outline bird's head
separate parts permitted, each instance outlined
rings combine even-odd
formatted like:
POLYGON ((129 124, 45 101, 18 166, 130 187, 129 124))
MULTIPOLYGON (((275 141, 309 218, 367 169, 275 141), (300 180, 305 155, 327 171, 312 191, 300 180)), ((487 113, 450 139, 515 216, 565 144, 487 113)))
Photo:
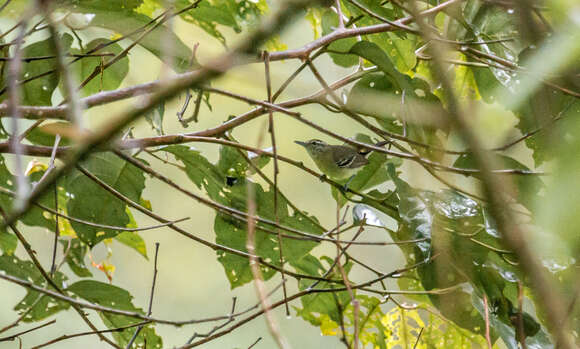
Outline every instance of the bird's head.
POLYGON ((312 139, 306 142, 300 141, 295 141, 295 143, 300 145, 304 147, 310 155, 315 155, 321 153, 327 149, 328 145, 327 143, 321 140, 317 139, 312 139))

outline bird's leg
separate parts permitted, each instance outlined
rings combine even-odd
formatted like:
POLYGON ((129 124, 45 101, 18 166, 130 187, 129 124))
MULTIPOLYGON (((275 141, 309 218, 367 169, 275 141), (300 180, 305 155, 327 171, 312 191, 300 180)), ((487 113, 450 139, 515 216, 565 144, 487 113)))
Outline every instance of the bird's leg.
POLYGON ((321 182, 326 182, 328 178, 326 175, 327 174, 321 174, 319 178, 321 182))
POLYGON ((348 187, 350 183, 351 183, 355 176, 356 175, 352 175, 343 186, 342 189, 345 193, 348 192, 348 187))

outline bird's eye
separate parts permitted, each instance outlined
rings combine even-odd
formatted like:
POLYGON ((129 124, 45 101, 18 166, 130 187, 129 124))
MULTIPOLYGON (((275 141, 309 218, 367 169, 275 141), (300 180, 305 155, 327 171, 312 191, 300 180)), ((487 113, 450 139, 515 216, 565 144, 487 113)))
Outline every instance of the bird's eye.
POLYGON ((310 141, 311 144, 317 146, 323 146, 324 144, 325 143, 320 140, 315 139, 310 141))

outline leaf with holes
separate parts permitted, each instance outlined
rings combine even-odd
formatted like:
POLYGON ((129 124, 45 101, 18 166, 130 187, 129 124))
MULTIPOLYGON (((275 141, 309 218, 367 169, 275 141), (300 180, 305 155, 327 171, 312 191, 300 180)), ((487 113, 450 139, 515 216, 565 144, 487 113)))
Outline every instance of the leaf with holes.
MULTIPOLYGON (((92 303, 111 308, 144 314, 143 309, 136 307, 133 303, 133 296, 127 291, 121 288, 108 284, 92 280, 83 280, 75 283, 68 287, 67 291, 72 293, 81 298, 92 303)), ((162 348, 162 339, 156 334, 152 324, 147 324, 142 330, 137 337, 133 345, 138 348, 142 347, 146 344, 147 348, 162 348)), ((125 326, 140 322, 139 319, 104 312, 100 312, 99 314, 107 328, 116 328, 125 326)), ((135 328, 130 328, 122 331, 117 331, 113 332, 113 337, 120 346, 124 347, 129 343, 135 332, 135 328)))
MULTIPOLYGON (((67 205, 67 212, 73 217, 99 224, 124 227, 131 222, 126 210, 127 205, 87 177, 77 169, 66 176, 66 188, 69 198, 67 205)), ((91 156, 80 165, 104 182, 135 202, 140 202, 142 192, 145 187, 145 178, 143 172, 136 167, 124 161, 112 153, 98 153, 91 156)), ((99 242, 105 239, 117 236, 121 231, 107 228, 99 228, 72 221, 70 222, 80 239, 92 248, 99 242)))

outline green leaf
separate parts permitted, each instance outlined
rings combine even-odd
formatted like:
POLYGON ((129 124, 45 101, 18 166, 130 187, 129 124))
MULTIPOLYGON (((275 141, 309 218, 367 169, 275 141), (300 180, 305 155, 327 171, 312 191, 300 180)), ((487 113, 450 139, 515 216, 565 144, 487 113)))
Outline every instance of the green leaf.
MULTIPOLYGON (((120 34, 125 35, 145 26, 151 21, 150 17, 134 11, 142 4, 142 0, 133 0, 120 2, 110 0, 106 1, 94 0, 61 0, 58 5, 74 13, 81 13, 93 15, 92 19, 89 24, 91 26, 105 28, 120 34)), ((139 45, 145 48, 160 59, 168 58, 170 67, 181 73, 189 69, 192 53, 191 49, 186 46, 178 36, 165 25, 161 25, 156 27, 139 41, 139 45), (172 45, 171 51, 174 57, 167 57, 167 50, 165 50, 165 44, 170 41, 172 45)), ((134 39, 138 36, 134 35, 130 37, 134 39)))
POLYGON ((555 146, 554 139, 563 139, 566 135, 570 127, 574 127, 571 121, 580 114, 580 103, 577 98, 565 94, 560 91, 544 85, 543 85, 534 94, 513 113, 519 118, 519 122, 516 127, 525 135, 534 132, 538 132, 525 139, 526 146, 533 151, 533 157, 535 166, 537 167, 559 155, 558 151, 555 146), (557 117, 562 118, 557 123, 553 120, 557 117))
MULTIPOLYGON (((92 280, 83 280, 75 283, 68 287, 67 290, 81 298, 93 303, 103 306, 127 311, 136 312, 143 314, 143 310, 134 306, 132 301, 133 297, 129 292, 121 288, 108 284, 92 280)), ((138 336, 133 345, 137 348, 144 348, 145 344, 149 348, 162 348, 162 339, 155 332, 153 325, 147 324, 143 329, 138 336)), ((130 325, 141 321, 140 320, 120 315, 101 312, 99 314, 105 325, 109 328, 115 328, 130 325)), ((113 332, 113 337, 120 346, 125 347, 129 342, 135 332, 135 328, 130 328, 125 330, 113 332)))
MULTIPOLYGON (((343 53, 329 53, 329 55, 335 64, 344 67, 350 67, 358 64, 358 58, 356 55, 350 54, 349 49, 357 42, 355 37, 336 40, 328 46, 328 50, 341 52, 343 53)), ((322 15, 321 23, 322 29, 322 34, 325 35, 330 34, 339 26, 337 14, 329 9, 325 9, 322 15)))
MULTIPOLYGON (((417 62, 415 51, 417 47, 417 36, 398 31, 396 32, 389 32, 377 33, 363 36, 363 40, 371 42, 379 46, 389 57, 398 71, 402 73, 410 73, 415 66, 417 62)), ((397 7, 393 7, 390 3, 380 2, 372 0, 359 0, 358 3, 374 13, 388 20, 395 21, 406 15, 397 7)), ((359 19, 356 22, 357 27, 362 27, 385 23, 384 22, 368 15, 368 14, 346 0, 343 4, 343 13, 348 16, 359 19)))
MULTIPOLYGON (((503 38, 513 37, 518 29, 517 15, 510 14, 504 7, 478 0, 471 0, 466 3, 461 13, 456 13, 461 19, 450 23, 448 30, 450 34, 455 36, 458 41, 467 41, 471 40, 482 41, 490 41, 503 38)), ((479 91, 485 102, 494 103, 500 96, 512 93, 509 88, 515 81, 513 74, 504 69, 492 67, 488 68, 471 68, 479 91)), ((517 63, 517 57, 522 47, 522 40, 512 40, 505 42, 501 42, 478 45, 477 49, 484 53, 517 63)))
MULTIPOLYGON (((85 96, 92 95, 102 91, 113 90, 118 88, 128 73, 129 69, 129 59, 127 55, 125 57, 116 62, 93 79, 81 89, 81 94, 85 96)), ((86 57, 72 64, 71 68, 76 75, 79 82, 82 82, 96 70, 99 70, 101 66, 115 57, 108 56, 104 57, 86 57)), ((74 49, 74 53, 83 53, 88 52, 102 45, 106 44, 111 40, 99 38, 88 43, 85 47, 84 52, 74 49)), ((111 53, 116 56, 124 50, 119 44, 116 43, 108 46, 96 52, 103 54, 106 53, 111 53)))
MULTIPOLYGON (((70 215, 83 220, 108 225, 124 227, 130 222, 130 218, 127 214, 126 209, 127 205, 77 170, 66 176, 66 188, 70 198, 67 204, 67 211, 70 215)), ((145 185, 145 178, 143 172, 136 167, 124 161, 112 153, 99 153, 91 155, 82 165, 87 170, 106 183, 133 201, 139 202, 145 185)), ((71 221, 72 226, 81 240, 92 248, 99 242, 107 238, 115 237, 121 232, 116 230, 98 228, 71 221)))
MULTIPOLYGON (((336 323, 340 323, 342 316, 342 312, 350 302, 350 297, 347 291, 342 291, 333 293, 313 293, 301 297, 302 308, 295 308, 297 315, 303 318, 316 326, 322 325, 324 321, 324 314, 336 323)), ((295 265, 298 270, 310 275, 322 276, 326 271, 320 261, 311 255, 307 255, 295 265)), ((299 280, 299 287, 302 291, 313 285, 313 280, 299 280)), ((326 282, 320 282, 318 287, 323 289, 330 288, 339 288, 342 286, 335 284, 330 284, 326 282)), ((330 273, 328 277, 342 279, 336 268, 330 273)), ((348 275, 352 262, 347 265, 344 265, 345 271, 348 275)), ((323 257, 322 259, 328 261, 332 266, 332 259, 323 257)))
MULTIPOLYGON (((52 105, 52 95, 58 84, 59 78, 59 73, 55 72, 33 80, 22 85, 21 92, 21 104, 38 106, 45 105, 52 105)), ((57 63, 55 59, 44 59, 27 62, 23 62, 22 66, 20 79, 23 80, 34 77, 52 70, 57 70, 57 63)), ((35 57, 55 55, 52 43, 52 39, 50 38, 44 40, 35 42, 22 48, 22 57, 35 57)), ((73 38, 68 34, 64 34, 59 38, 63 51, 67 52, 72 44, 73 38)), ((5 69, 7 69, 7 65, 4 65, 5 69)))
POLYGON ((61 240, 61 244, 63 245, 63 250, 68 252, 66 255, 66 262, 69 267, 77 276, 82 277, 91 277, 92 274, 85 264, 85 257, 89 247, 77 238, 68 240, 61 240))
MULTIPOLYGON (((514 312, 516 299, 510 296, 516 294, 517 282, 521 280, 519 270, 504 260, 504 250, 496 226, 486 212, 473 200, 449 189, 438 192, 423 191, 414 189, 396 175, 392 165, 389 172, 395 183, 399 200, 399 211, 402 220, 397 233, 392 236, 395 241, 416 238, 429 238, 429 241, 416 243, 416 246, 401 246, 409 264, 413 264, 437 254, 439 258, 417 267, 417 275, 426 290, 441 289, 468 282, 480 294, 485 294, 488 298, 495 315, 503 324, 513 327, 511 319, 514 312)), ((473 312, 473 293, 463 288, 439 295, 430 294, 429 299, 443 315, 460 326, 476 333, 482 333, 483 319, 481 315, 475 316, 473 312)), ((529 317, 529 328, 539 327, 536 321, 529 317)), ((420 286, 414 284, 415 289, 420 286)))
MULTIPOLYGON (((534 208, 533 204, 540 191, 545 187, 543 182, 538 175, 511 175, 505 178, 511 180, 515 187, 513 191, 508 193, 529 209, 533 209, 534 208)), ((497 165, 495 169, 512 169, 529 171, 529 168, 512 158, 502 155, 496 155, 494 160, 497 165)), ((460 168, 477 168, 477 163, 471 154, 465 154, 458 157, 453 166, 460 168)), ((473 177, 480 178, 477 174, 473 177)))
MULTIPOLYGON (((212 36, 219 40, 222 44, 226 45, 226 40, 224 36, 218 28, 222 26, 228 27, 232 29, 237 33, 242 32, 244 26, 252 27, 257 25, 261 15, 267 10, 268 6, 265 0, 254 1, 248 0, 218 0, 209 2, 203 1, 196 8, 181 15, 181 18, 188 22, 195 24, 212 36)), ((183 7, 190 4, 189 1, 181 0, 176 3, 183 7)))
POLYGON ((3 255, 12 255, 16 249, 16 248, 18 244, 18 240, 16 236, 14 234, 10 233, 4 229, 3 229, 1 230, 0 231, 0 250, 4 251, 3 252, 3 255))
MULTIPOLYGON (((251 186, 254 193, 258 216, 272 221, 276 220, 273 203, 273 189, 266 191, 258 184, 250 182, 245 176, 248 165, 243 157, 233 147, 221 147, 220 152, 220 158, 215 165, 206 160, 200 153, 185 146, 170 146, 162 149, 172 154, 185 165, 185 171, 187 175, 198 187, 203 189, 212 200, 226 206, 247 213, 247 185, 251 186)), ((218 212, 213 226, 216 233, 216 242, 241 251, 246 251, 247 233, 247 223, 243 221, 218 212)), ((223 266, 232 288, 238 287, 252 280, 251 269, 247 258, 218 251, 218 259, 223 266)), ((301 212, 290 213, 287 201, 282 197, 278 195, 278 220, 282 225, 308 233, 317 235, 323 232, 314 219, 306 214, 301 212)), ((255 243, 257 254, 269 262, 278 265, 280 256, 277 237, 271 226, 259 222, 255 234, 255 243)), ((290 265, 294 265, 314 247, 316 243, 309 241, 282 238, 282 249, 284 258, 290 265)), ((263 276, 266 280, 274 275, 275 271, 268 268, 262 267, 263 276)))
POLYGON ((403 134, 402 123, 397 119, 402 118, 401 109, 393 106, 400 104, 401 97, 394 94, 395 88, 391 80, 387 78, 384 73, 371 73, 364 76, 352 87, 348 95, 347 102, 347 107, 355 112, 376 118, 382 127, 388 131, 394 133, 403 134))
POLYGON ((414 90, 410 87, 408 82, 403 74, 397 71, 388 55, 376 44, 366 41, 360 41, 350 47, 349 52, 361 57, 374 64, 389 78, 398 89, 399 91, 406 90, 410 92, 414 90))
MULTIPOLYGON (((21 218, 21 222, 29 226, 37 226, 46 228, 52 231, 55 229, 55 221, 52 215, 33 205, 30 210, 21 218)), ((7 167, 4 157, 0 157, 0 185, 5 188, 15 192, 15 184, 17 179, 10 172, 7 167)), ((55 208, 54 201, 54 190, 49 190, 44 194, 42 195, 38 202, 43 205, 53 209, 55 208)), ((13 202, 13 197, 0 192, 0 205, 5 212, 7 213, 12 210, 13 202)), ((33 184, 41 178, 44 172, 45 171, 36 171, 26 178, 33 184)))
POLYGON ((137 232, 124 231, 115 237, 116 240, 129 247, 136 251, 146 259, 148 259, 147 255, 147 251, 145 242, 141 236, 137 232))
MULTIPOLYGON (((20 313, 30 311, 23 319, 24 322, 33 322, 42 320, 70 307, 69 303, 54 299, 50 297, 28 289, 25 297, 15 306, 14 310, 20 313)), ((47 288, 47 283, 33 263, 29 261, 23 261, 14 256, 2 255, 0 258, 0 269, 9 275, 25 280, 29 281, 40 287, 47 288)), ((58 271, 53 279, 56 284, 62 287, 67 279, 67 277, 58 271)))

